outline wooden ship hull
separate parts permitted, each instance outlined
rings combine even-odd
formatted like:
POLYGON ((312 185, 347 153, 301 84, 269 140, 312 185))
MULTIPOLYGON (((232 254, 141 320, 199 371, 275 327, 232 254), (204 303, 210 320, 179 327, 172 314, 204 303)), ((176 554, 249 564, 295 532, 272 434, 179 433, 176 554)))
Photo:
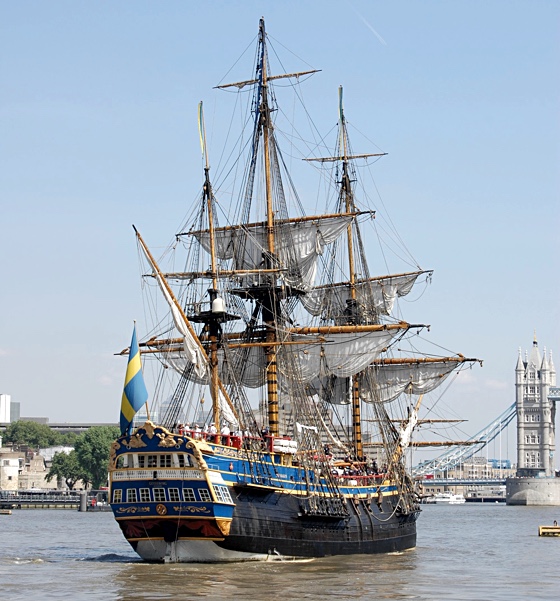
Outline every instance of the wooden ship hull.
POLYGON ((413 548, 416 543, 416 520, 419 510, 406 512, 399 505, 399 490, 381 474, 341 478, 339 497, 320 493, 321 481, 309 488, 301 480, 302 476, 293 455, 245 450, 243 438, 227 437, 226 445, 211 443, 206 435, 200 439, 178 435, 148 423, 133 436, 120 438, 113 446, 110 474, 112 509, 125 537, 142 559, 152 562, 206 562, 295 559, 341 555, 395 552, 413 548), (168 446, 160 447, 162 439, 168 446))

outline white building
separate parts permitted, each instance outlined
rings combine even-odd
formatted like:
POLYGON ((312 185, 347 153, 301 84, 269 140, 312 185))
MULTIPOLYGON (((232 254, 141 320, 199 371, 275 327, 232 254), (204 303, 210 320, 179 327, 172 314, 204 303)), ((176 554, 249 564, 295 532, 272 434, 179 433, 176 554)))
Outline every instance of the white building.
POLYGON ((20 453, 14 452, 10 449, 0 448, 0 490, 18 490, 19 486, 19 476, 23 471, 25 463, 25 453, 20 453))

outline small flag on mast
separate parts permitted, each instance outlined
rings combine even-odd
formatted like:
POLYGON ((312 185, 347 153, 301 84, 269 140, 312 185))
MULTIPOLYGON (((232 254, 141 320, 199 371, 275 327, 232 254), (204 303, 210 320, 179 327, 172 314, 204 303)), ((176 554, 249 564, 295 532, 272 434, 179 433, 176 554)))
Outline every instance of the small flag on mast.
POLYGON ((136 329, 134 325, 133 335, 130 349, 121 406, 120 423, 121 435, 129 434, 134 416, 138 411, 146 402, 148 397, 148 393, 144 382, 139 351, 136 334, 136 329))

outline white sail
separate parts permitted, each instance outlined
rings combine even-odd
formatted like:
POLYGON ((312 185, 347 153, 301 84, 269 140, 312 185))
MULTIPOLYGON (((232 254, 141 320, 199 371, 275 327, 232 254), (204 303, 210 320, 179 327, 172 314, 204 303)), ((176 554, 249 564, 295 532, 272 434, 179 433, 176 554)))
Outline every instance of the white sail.
POLYGON ((265 385, 266 379, 266 362, 265 353, 263 347, 247 347, 227 350, 227 364, 222 360, 220 363, 220 376, 224 382, 230 383, 233 378, 239 383, 248 388, 258 388, 265 385))
MULTIPOLYGON (((409 274, 404 274, 372 279, 365 281, 360 281, 355 284, 356 300, 362 314, 376 314, 390 315, 397 297, 405 296, 411 291, 417 279, 422 272, 416 272, 409 274)), ((351 291, 349 283, 330 286, 323 286, 315 288, 300 298, 302 303, 309 313, 316 316, 322 315, 326 319, 336 319, 341 317, 347 307, 347 302, 351 297, 351 291)))
MULTIPOLYGON (((279 263, 278 268, 285 270, 283 277, 287 284, 309 289, 314 283, 317 267, 317 259, 323 252, 325 246, 335 241, 350 223, 352 216, 337 216, 298 221, 282 222, 275 224, 275 236, 276 244, 275 253, 279 263)), ((216 256, 221 260, 234 259, 235 270, 254 270, 263 267, 263 257, 268 251, 267 226, 263 223, 253 225, 233 227, 225 229, 217 228, 214 233, 215 239, 216 256)), ((210 236, 208 230, 193 233, 204 249, 210 253, 210 236)), ((244 284, 259 283, 258 275, 244 277, 244 284)))
MULTIPOLYGON (((229 349, 227 355, 227 361, 224 360, 224 349, 218 349, 218 371, 220 379, 224 385, 238 383, 248 388, 258 388, 264 385, 266 381, 266 366, 265 355, 262 347, 253 347, 238 349, 229 349)), ((209 372, 201 375, 197 372, 189 354, 176 353, 166 355, 165 359, 169 366, 193 383, 208 385, 210 381, 209 372)))
POLYGON ((239 426, 239 422, 232 409, 230 405, 227 401, 221 389, 218 392, 218 402, 219 412, 221 420, 226 421, 231 427, 236 428, 239 426))
MULTIPOLYGON (((320 343, 298 345, 296 353, 293 346, 288 350, 279 352, 278 360, 280 373, 287 378, 306 384, 316 384, 318 378, 334 376, 338 378, 347 378, 361 372, 377 358, 398 330, 357 333, 344 333, 328 334, 326 342, 320 343), (283 355, 289 353, 289 359, 283 355)), ((218 367, 220 378, 225 385, 235 381, 249 388, 258 388, 266 383, 266 358, 263 346, 228 349, 225 356, 222 348, 218 353, 218 367)), ((186 370, 187 366, 193 362, 191 357, 188 353, 166 358, 171 366, 181 374, 188 374, 189 379, 205 385, 209 380, 207 374, 200 375, 196 370, 186 370)), ((296 336, 293 341, 305 342, 305 336, 296 336)))
POLYGON ((436 389, 462 362, 461 360, 446 360, 436 362, 424 363, 424 362, 400 364, 382 364, 368 367, 368 372, 374 376, 370 379, 376 382, 376 390, 373 399, 370 391, 365 386, 361 393, 361 399, 367 402, 388 402, 395 399, 404 392, 417 395, 424 394, 436 389))
MULTIPOLYGON (((302 382, 311 383, 319 377, 327 376, 350 377, 364 370, 381 352, 399 330, 379 331, 360 333, 342 333, 326 335, 327 341, 321 344, 303 345, 295 355, 294 359, 296 363, 298 371, 297 377, 300 377, 302 382)), ((303 340, 303 337, 295 337, 294 340, 303 340)))
MULTIPOLYGON (((209 385, 210 377, 209 371, 201 375, 196 370, 196 366, 190 359, 190 354, 168 353, 165 357, 167 364, 177 372, 191 381, 203 385, 209 385)), ((219 389, 217 402, 221 418, 232 426, 236 427, 240 424, 237 418, 221 389, 219 389)), ((222 380, 223 384, 227 383, 222 380)))
POLYGON ((418 416, 416 410, 412 410, 408 420, 401 428, 399 434, 399 442, 402 450, 405 450, 409 445, 411 441, 412 434, 418 422, 418 416))

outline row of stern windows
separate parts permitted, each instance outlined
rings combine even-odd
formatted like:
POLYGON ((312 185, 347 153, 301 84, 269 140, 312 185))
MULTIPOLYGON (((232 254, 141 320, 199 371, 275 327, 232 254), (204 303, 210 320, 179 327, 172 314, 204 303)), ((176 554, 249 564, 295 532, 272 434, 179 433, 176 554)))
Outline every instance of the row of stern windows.
POLYGON ((138 468, 142 469, 149 468, 176 468, 193 467, 192 459, 190 455, 183 453, 169 453, 147 454, 132 453, 130 454, 122 454, 117 459, 116 465, 117 469, 126 468, 138 468))
MULTIPOLYGON (((130 488, 126 489, 126 502, 123 498, 123 489, 116 487, 113 491, 113 503, 118 504, 125 502, 127 503, 170 502, 211 502, 212 498, 210 492, 207 488, 201 488, 197 489, 189 488, 185 488, 181 489, 177 488, 152 488, 142 488, 138 489, 134 488, 130 488)), ((227 503, 233 502, 229 491, 226 486, 219 485, 215 485, 214 490, 218 502, 227 503)))

